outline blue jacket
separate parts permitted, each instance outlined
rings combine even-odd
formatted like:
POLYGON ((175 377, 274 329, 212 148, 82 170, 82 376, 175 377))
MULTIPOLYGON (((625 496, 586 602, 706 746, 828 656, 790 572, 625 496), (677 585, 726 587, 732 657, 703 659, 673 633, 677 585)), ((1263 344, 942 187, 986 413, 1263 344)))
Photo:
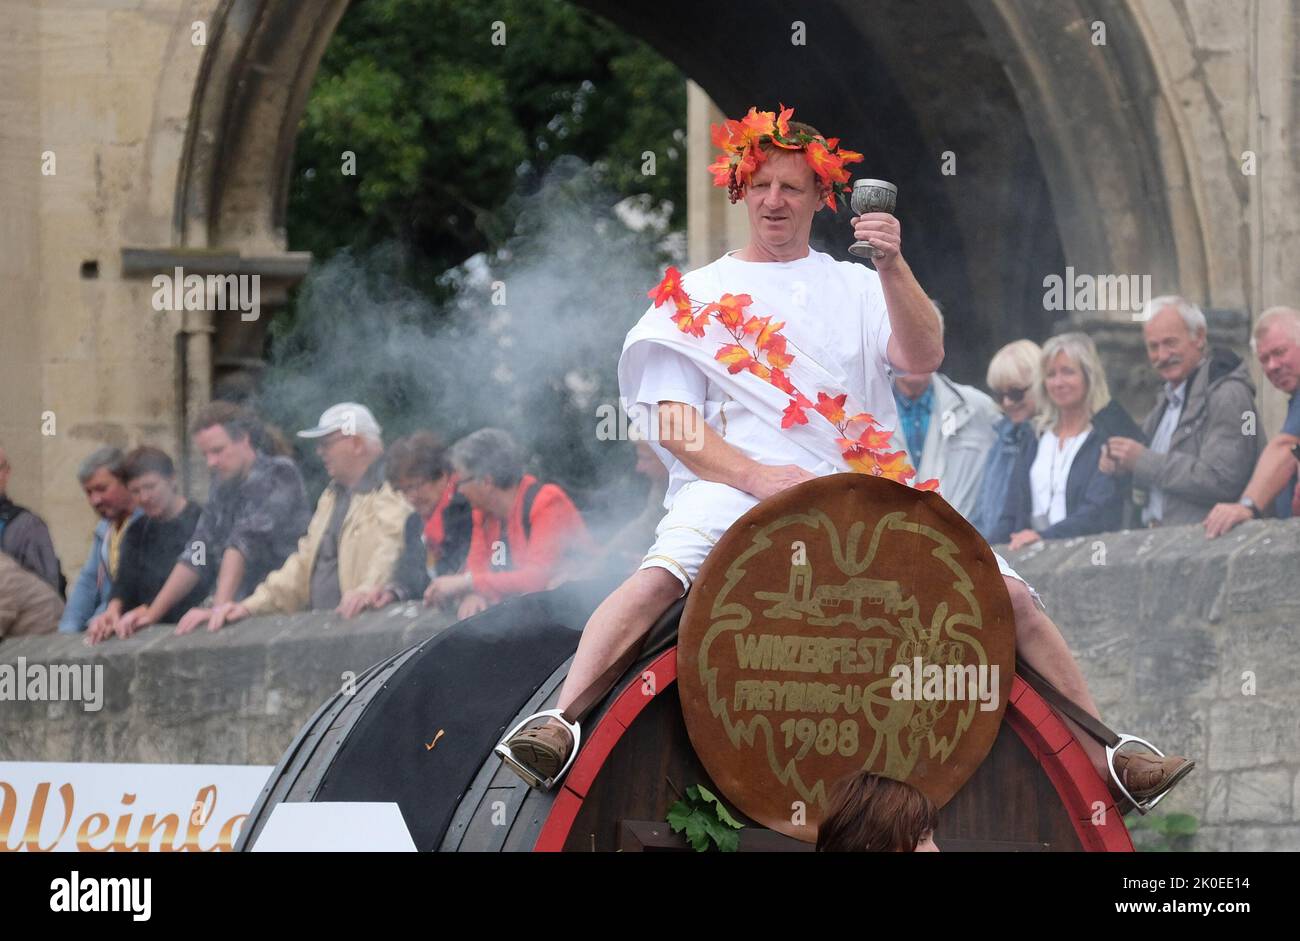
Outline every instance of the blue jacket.
MULTIPOLYGON (((61 632, 74 633, 85 631, 91 619, 105 610, 112 594, 112 583, 107 562, 107 537, 111 523, 105 519, 100 519, 94 530, 90 553, 69 595, 57 629, 61 632)), ((130 518, 133 522, 142 512, 137 509, 130 518)))
MULTIPOLYGON (((1117 401, 1113 400, 1092 417, 1092 430, 1078 451, 1069 469, 1066 485, 1066 517, 1039 532, 1044 539, 1078 536, 1119 530, 1125 521, 1125 506, 1131 502, 1131 475, 1115 476, 1101 473, 1098 466, 1104 442, 1111 436, 1128 437, 1145 444, 1149 441, 1136 423, 1117 401)), ((1038 437, 1028 434, 1016 459, 1003 509, 997 526, 989 539, 990 543, 1008 542, 1012 533, 1031 528, 1032 506, 1030 470, 1037 453, 1038 437)))
POLYGON ((1006 499, 1014 466, 1018 455, 1034 438, 1032 422, 1027 420, 1017 425, 1004 416, 994 426, 995 440, 988 452, 982 473, 981 486, 974 511, 970 517, 970 521, 987 541, 992 543, 1006 499))

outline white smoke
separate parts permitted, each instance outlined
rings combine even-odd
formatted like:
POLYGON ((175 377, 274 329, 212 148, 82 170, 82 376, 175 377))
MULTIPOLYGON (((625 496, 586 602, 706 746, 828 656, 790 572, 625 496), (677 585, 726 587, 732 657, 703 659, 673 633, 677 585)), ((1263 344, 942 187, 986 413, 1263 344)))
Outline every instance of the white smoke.
POLYGON ((369 405, 384 425, 386 441, 420 428, 434 430, 448 443, 479 427, 496 426, 511 432, 535 457, 540 475, 585 489, 604 487, 632 465, 630 445, 597 440, 597 405, 617 400, 615 369, 624 334, 649 304, 645 292, 659 280, 664 264, 682 264, 683 238, 666 232, 667 214, 634 197, 619 203, 598 184, 598 173, 575 157, 559 158, 535 193, 514 197, 508 209, 516 219, 515 233, 495 255, 477 255, 438 278, 451 299, 436 304, 399 276, 406 255, 398 245, 388 245, 362 254, 346 250, 312 269, 299 294, 295 325, 277 337, 259 403, 263 411, 286 428, 306 427, 331 403, 352 399, 369 405))

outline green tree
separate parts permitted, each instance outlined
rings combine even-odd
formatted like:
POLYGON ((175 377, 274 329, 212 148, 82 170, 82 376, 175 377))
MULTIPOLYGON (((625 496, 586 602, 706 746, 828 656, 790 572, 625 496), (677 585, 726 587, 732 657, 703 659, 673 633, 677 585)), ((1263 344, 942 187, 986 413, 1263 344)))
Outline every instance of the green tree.
POLYGON ((670 226, 681 228, 685 206, 685 80, 674 66, 593 14, 558 0, 357 0, 345 15, 324 56, 302 121, 289 200, 288 225, 290 247, 309 250, 322 261, 343 247, 366 248, 395 238, 410 248, 408 278, 430 292, 438 275, 474 254, 500 245, 515 227, 506 205, 511 194, 535 185, 558 156, 572 153, 590 164, 615 198, 645 194, 652 209, 671 202, 670 226), (644 151, 655 153, 655 174, 642 173, 644 151), (355 174, 344 173, 346 153, 355 160, 355 174))

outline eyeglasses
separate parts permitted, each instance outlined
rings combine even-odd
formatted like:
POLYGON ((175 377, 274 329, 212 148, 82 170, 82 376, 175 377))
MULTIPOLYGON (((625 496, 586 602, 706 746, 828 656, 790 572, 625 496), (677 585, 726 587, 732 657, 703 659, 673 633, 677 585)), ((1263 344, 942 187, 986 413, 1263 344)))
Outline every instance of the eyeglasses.
POLYGON ((1028 387, 1018 388, 1013 387, 1002 390, 994 390, 994 396, 1000 402, 1004 400, 1008 400, 1013 404, 1018 404, 1021 402, 1028 391, 1028 387))

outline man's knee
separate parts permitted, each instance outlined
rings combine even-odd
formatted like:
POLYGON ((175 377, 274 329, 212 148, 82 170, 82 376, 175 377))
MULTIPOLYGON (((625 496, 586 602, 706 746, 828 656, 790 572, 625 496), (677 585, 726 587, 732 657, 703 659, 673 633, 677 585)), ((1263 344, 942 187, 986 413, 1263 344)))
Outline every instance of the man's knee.
POLYGON ((653 566, 636 571, 623 585, 638 602, 654 609, 656 616, 684 594, 681 581, 666 569, 659 566, 653 566))
POLYGON ((1019 579, 1003 575, 1004 580, 1012 605, 1018 631, 1033 630, 1039 622, 1038 616, 1039 612, 1033 601, 1027 585, 1019 579))

